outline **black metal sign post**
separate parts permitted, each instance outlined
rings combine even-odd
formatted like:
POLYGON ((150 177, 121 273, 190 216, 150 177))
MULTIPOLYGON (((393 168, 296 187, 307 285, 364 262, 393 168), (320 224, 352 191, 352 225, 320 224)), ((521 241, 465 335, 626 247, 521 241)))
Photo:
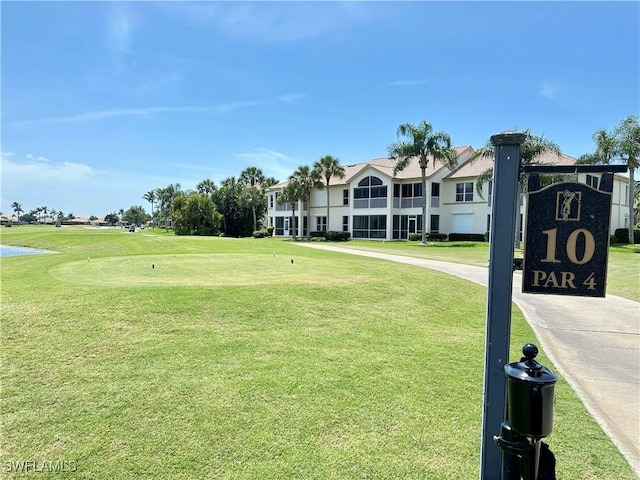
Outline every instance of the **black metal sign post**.
POLYGON ((609 234, 613 179, 612 173, 602 175, 598 189, 573 181, 556 183, 541 189, 538 174, 529 175, 524 262, 522 292, 561 295, 604 297, 605 293, 609 242, 609 234))
POLYGON ((482 432, 480 480, 501 480, 501 451, 492 438, 498 433, 506 414, 506 380, 503 367, 508 363, 509 352, 512 298, 514 242, 519 175, 520 171, 520 147, 526 136, 521 133, 507 133, 492 136, 491 141, 495 149, 495 160, 493 176, 494 187, 490 233, 490 247, 485 350, 482 432))

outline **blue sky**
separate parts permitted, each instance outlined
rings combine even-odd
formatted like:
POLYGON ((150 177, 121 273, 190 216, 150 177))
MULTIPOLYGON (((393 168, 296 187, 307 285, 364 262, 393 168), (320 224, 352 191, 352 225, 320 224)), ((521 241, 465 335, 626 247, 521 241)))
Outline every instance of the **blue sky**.
POLYGON ((102 215, 135 205, 150 206, 141 196, 147 191, 176 182, 188 190, 207 177, 218 183, 252 165, 283 181, 296 168, 330 154, 349 164, 384 156, 400 123, 425 121, 450 134, 455 145, 483 146, 491 135, 509 129, 529 129, 558 143, 564 153, 576 157, 593 149, 592 135, 598 128, 612 128, 626 116, 640 111, 640 3, 636 2, 177 2, 3 2, 1 6, 1 130, 2 171, 1 212, 12 214, 10 204, 18 200, 26 211, 41 205, 77 215, 102 215))

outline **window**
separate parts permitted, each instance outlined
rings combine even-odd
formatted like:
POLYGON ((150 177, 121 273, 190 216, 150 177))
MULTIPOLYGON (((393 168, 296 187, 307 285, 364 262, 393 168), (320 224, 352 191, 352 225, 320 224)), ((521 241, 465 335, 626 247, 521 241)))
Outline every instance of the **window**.
POLYGON ((488 183, 488 207, 491 207, 492 205, 492 191, 493 189, 492 180, 489 180, 488 183))
POLYGON ((349 218, 348 216, 344 216, 342 217, 343 231, 347 232, 349 229, 349 218))
POLYGON ((431 186, 431 207, 438 208, 440 205, 440 184, 438 183, 432 183, 431 186))
POLYGON ((353 238, 386 239, 386 215, 372 215, 370 216, 365 215, 361 216, 353 216, 353 238))
POLYGON ((358 187, 354 188, 354 208, 386 208, 387 186, 382 185, 382 181, 377 177, 371 176, 363 179, 358 183, 358 187))
POLYGON ((430 220, 430 232, 433 233, 439 233, 439 215, 431 215, 430 220))
POLYGON ((349 191, 348 189, 344 189, 343 192, 343 205, 349 205, 349 191))
POLYGON ((269 197, 269 202, 270 208, 273 208, 274 206, 274 194, 270 194, 269 197))
POLYGON ((406 240, 411 233, 422 233, 422 215, 393 215, 392 238, 406 240))
POLYGON ((404 208, 420 207, 422 204, 422 187, 421 183, 414 183, 410 184, 401 184, 401 192, 402 196, 401 203, 401 207, 404 208))
POLYGON ((587 174, 586 177, 586 181, 585 183, 590 186, 597 189, 598 187, 599 177, 587 174))
POLYGON ((473 202, 473 182, 466 182, 464 183, 456 183, 456 202, 473 202))
POLYGON ((624 196, 623 196, 621 204, 624 205, 628 205, 629 193, 629 186, 627 185, 624 190, 624 196))
POLYGON ((326 216, 320 216, 316 217, 316 231, 321 231, 326 232, 327 230, 327 226, 326 222, 327 220, 326 216))

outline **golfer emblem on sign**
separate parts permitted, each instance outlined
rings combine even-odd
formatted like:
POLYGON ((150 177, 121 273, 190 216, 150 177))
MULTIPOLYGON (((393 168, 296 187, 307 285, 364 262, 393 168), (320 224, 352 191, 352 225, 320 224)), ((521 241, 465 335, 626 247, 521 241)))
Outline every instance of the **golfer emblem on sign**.
POLYGON ((556 213, 556 220, 561 221, 580 221, 581 192, 571 191, 566 189, 561 192, 557 192, 556 213))

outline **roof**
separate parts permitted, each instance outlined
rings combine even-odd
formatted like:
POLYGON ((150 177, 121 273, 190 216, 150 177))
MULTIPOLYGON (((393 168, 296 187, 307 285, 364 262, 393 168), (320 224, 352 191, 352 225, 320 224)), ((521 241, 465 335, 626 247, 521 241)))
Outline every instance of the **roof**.
MULTIPOLYGON (((390 177, 400 179, 412 179, 421 177, 421 171, 418 157, 411 158, 408 165, 404 170, 400 171, 394 176, 394 168, 397 160, 387 157, 381 157, 365 162, 347 165, 343 165, 345 172, 344 178, 335 177, 330 178, 329 186, 343 185, 349 183, 351 179, 363 171, 367 167, 374 169, 390 177)), ((431 176, 445 167, 441 162, 434 162, 430 156, 428 168, 426 170, 426 177, 431 176)), ((466 160, 465 154, 470 154, 473 150, 471 146, 464 146, 460 147, 454 147, 458 159, 466 160)), ((278 190, 283 188, 290 182, 287 180, 274 185, 267 190, 271 191, 278 190)))
MULTIPOLYGON (((444 178, 446 179, 463 178, 476 177, 493 168, 494 157, 483 156, 473 160, 468 160, 460 165, 460 166, 444 178)), ((574 158, 563 154, 557 155, 551 152, 546 152, 535 159, 535 164, 558 165, 573 165, 578 161, 574 158)))

